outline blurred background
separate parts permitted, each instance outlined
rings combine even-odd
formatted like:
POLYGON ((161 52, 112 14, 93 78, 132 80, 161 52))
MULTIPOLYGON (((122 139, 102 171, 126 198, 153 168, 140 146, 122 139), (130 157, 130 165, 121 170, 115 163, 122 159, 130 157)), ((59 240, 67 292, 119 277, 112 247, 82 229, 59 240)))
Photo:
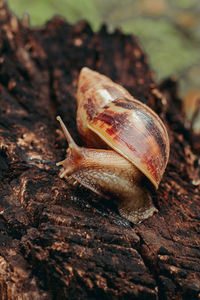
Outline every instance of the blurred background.
POLYGON ((26 12, 30 18, 30 22, 32 26, 40 26, 56 15, 64 16, 69 23, 73 24, 80 20, 84 19, 88 21, 94 31, 97 31, 103 23, 107 25, 109 31, 112 32, 116 27, 120 28, 125 33, 131 33, 135 35, 148 56, 151 67, 155 74, 155 78, 157 83, 168 77, 172 77, 177 79, 179 83, 179 94, 184 100, 184 108, 186 109, 188 119, 192 118, 194 114, 194 110, 197 110, 193 126, 200 132, 200 0, 95 0, 11 0, 7 0, 8 4, 11 10, 21 19, 26 12))

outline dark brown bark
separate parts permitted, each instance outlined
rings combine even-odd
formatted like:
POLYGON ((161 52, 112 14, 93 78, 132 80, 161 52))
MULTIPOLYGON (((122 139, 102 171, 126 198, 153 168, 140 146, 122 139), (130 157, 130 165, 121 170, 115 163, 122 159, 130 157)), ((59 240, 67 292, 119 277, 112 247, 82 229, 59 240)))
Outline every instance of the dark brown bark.
POLYGON ((88 24, 84 22, 72 27, 60 18, 55 18, 42 28, 32 30, 9 13, 4 3, 0 2, 0 169, 0 299, 200 299, 200 223, 199 156, 192 151, 190 143, 190 135, 184 124, 184 118, 180 110, 180 101, 176 94, 176 83, 169 79, 160 87, 165 99, 156 87, 145 55, 133 36, 125 36, 119 30, 110 35, 103 26, 99 33, 93 33, 88 24), (62 116, 70 131, 77 142, 81 144, 75 125, 75 116, 76 108, 75 99, 79 70, 86 65, 101 72, 127 88, 133 95, 153 108, 161 117, 165 123, 169 132, 171 147, 171 153, 168 166, 160 186, 153 199, 158 210, 157 214, 140 224, 134 225, 119 216, 115 207, 82 188, 74 189, 58 176, 58 169, 55 163, 65 157, 66 143, 55 118, 58 114, 62 116))

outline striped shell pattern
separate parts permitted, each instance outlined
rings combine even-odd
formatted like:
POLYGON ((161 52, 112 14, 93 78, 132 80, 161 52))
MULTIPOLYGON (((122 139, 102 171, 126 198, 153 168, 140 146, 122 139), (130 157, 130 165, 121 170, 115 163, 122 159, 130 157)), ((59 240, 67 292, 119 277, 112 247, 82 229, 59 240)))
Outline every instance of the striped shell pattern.
POLYGON ((109 148, 114 150, 128 160, 142 172, 152 183, 157 190, 167 164, 169 155, 169 141, 167 132, 163 123, 156 113, 147 106, 130 95, 128 91, 118 84, 114 83, 111 79, 88 68, 84 67, 81 71, 78 84, 77 103, 78 108, 77 113, 77 125, 80 133, 86 146, 96 148, 109 148))

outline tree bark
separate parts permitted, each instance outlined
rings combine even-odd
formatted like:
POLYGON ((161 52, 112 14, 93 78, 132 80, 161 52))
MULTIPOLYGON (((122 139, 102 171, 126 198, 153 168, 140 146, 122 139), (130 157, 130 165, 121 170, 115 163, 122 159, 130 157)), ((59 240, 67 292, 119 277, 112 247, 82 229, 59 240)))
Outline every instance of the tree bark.
POLYGON ((123 34, 117 30, 113 34, 108 33, 104 25, 98 33, 94 33, 86 22, 81 22, 73 27, 61 18, 56 17, 41 28, 30 28, 25 20, 20 21, 10 13, 5 4, 1 0, 0 8, 0 179, 0 299, 13 299, 200 299, 200 222, 199 155, 192 150, 189 131, 186 126, 176 91, 176 82, 169 78, 160 87, 160 91, 156 86, 146 56, 133 36, 123 34), (159 213, 137 225, 132 224, 120 217, 114 205, 99 198, 82 187, 74 188, 58 177, 59 168, 55 164, 64 158, 67 145, 55 117, 60 114, 78 144, 82 143, 77 132, 75 122, 77 81, 80 70, 83 66, 88 66, 108 76, 128 89, 131 94, 148 105, 160 115, 167 127, 169 134, 171 149, 169 162, 158 191, 154 193, 153 200, 159 213))

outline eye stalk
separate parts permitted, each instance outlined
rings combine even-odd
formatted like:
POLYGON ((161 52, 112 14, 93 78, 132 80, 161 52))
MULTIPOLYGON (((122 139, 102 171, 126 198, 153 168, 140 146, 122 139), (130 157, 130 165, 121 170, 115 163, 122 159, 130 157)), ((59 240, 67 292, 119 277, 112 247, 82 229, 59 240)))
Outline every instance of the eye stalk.
MULTIPOLYGON (((60 116, 57 116, 56 118, 59 122, 63 131, 64 134, 68 143, 69 148, 71 152, 71 156, 73 154, 74 157, 79 158, 84 157, 83 153, 82 153, 80 148, 75 142, 71 136, 68 130, 65 125, 60 116)), ((57 163, 57 166, 59 166, 59 163, 57 163)))

